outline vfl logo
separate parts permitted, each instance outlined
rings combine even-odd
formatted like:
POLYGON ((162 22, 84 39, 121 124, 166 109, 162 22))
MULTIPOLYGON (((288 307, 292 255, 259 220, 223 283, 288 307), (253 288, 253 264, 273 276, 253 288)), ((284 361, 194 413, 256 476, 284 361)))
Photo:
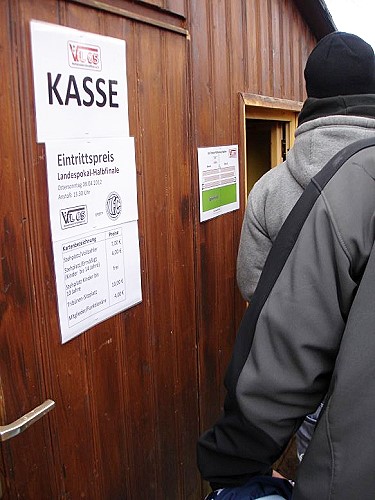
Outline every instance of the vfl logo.
POLYGON ((84 205, 76 207, 70 208, 60 210, 60 221, 62 229, 66 229, 70 227, 73 227, 78 225, 87 224, 88 221, 87 206, 84 205))
POLYGON ((106 202, 106 212, 110 219, 115 220, 120 216, 122 209, 122 204, 121 199, 118 193, 114 192, 111 192, 108 196, 106 202))
POLYGON ((92 45, 86 44, 83 45, 78 42, 68 41, 68 62, 70 67, 77 68, 88 68, 93 70, 100 71, 101 69, 101 56, 100 47, 92 45))

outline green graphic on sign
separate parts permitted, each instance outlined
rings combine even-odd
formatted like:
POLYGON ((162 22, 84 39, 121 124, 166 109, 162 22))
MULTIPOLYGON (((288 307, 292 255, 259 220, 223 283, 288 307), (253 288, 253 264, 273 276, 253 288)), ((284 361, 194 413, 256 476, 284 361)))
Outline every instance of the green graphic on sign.
POLYGON ((236 202, 236 184, 233 184, 225 186, 215 188, 202 192, 202 199, 203 213, 225 205, 236 202))

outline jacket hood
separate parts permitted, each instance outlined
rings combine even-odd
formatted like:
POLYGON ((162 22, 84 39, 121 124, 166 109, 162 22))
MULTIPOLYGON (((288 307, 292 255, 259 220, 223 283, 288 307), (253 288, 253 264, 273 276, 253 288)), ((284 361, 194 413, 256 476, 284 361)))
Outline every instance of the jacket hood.
POLYGON ((300 124, 296 130, 294 147, 288 152, 286 164, 291 174, 298 183, 304 189, 310 181, 336 153, 354 141, 375 136, 375 95, 368 95, 364 96, 350 96, 322 99, 307 99, 300 115, 300 124), (359 107, 366 116, 357 116, 352 113, 359 113, 359 107), (332 111, 338 114, 331 114, 332 111))

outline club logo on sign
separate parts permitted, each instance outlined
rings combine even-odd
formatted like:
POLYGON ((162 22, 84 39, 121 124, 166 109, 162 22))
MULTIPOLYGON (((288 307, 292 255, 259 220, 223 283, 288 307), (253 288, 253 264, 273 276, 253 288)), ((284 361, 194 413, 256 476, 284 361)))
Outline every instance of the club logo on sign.
POLYGON ((62 229, 66 229, 70 227, 73 227, 78 225, 87 224, 88 220, 87 207, 86 205, 80 205, 82 206, 73 207, 60 210, 60 221, 62 229))
POLYGON ((86 68, 98 71, 102 70, 101 69, 101 56, 100 47, 92 45, 86 44, 81 44, 78 42, 68 41, 68 58, 69 66, 74 68, 86 68))
POLYGON ((111 220, 115 220, 120 216, 122 209, 122 204, 121 199, 118 193, 116 192, 111 192, 108 196, 106 202, 106 210, 107 214, 111 220))

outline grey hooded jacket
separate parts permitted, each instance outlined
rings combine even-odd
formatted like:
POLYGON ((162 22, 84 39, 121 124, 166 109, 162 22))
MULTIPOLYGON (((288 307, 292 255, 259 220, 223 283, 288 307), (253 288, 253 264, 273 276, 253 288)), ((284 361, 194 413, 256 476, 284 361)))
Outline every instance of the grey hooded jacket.
POLYGON ((375 312, 374 301, 375 249, 375 139, 354 143, 341 151, 312 180, 284 223, 268 257, 251 305, 246 312, 237 335, 233 356, 225 380, 227 391, 224 414, 218 422, 200 438, 198 445, 198 464, 203 477, 215 487, 233 486, 245 483, 249 477, 268 473, 273 464, 280 456, 306 414, 311 413, 327 393, 327 399, 311 443, 299 469, 292 500, 373 500, 375 490, 375 424, 375 312))
POLYGON ((242 228, 237 261, 237 283, 243 298, 249 302, 257 284, 267 256, 280 228, 294 205, 310 181, 333 156, 344 147, 358 140, 375 136, 375 96, 352 96, 323 99, 307 99, 301 114, 304 121, 296 130, 294 147, 288 152, 286 161, 268 172, 255 184, 249 195, 242 228), (352 115, 356 113, 364 116, 352 115))

